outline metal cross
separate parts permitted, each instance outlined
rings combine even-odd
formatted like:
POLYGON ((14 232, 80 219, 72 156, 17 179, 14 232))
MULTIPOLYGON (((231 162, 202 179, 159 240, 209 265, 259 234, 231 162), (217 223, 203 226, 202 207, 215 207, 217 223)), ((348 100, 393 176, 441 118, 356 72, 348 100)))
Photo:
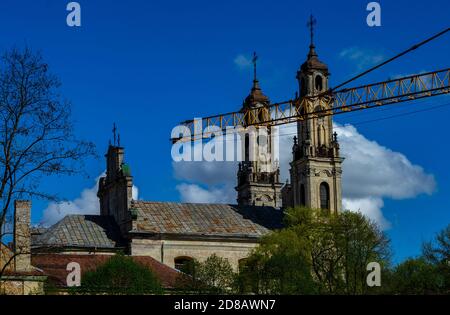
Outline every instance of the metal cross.
POLYGON ((256 53, 257 52, 254 52, 252 62, 254 66, 254 81, 258 80, 257 79, 257 63, 258 57, 256 53))
POLYGON ((309 21, 307 22, 307 26, 310 30, 311 41, 311 45, 313 45, 314 30, 314 26, 317 24, 317 20, 315 19, 313 15, 310 15, 309 21))
POLYGON ((116 125, 114 122, 112 131, 113 133, 113 138, 114 136, 113 141, 115 147, 116 145, 116 134, 117 130, 116 125))

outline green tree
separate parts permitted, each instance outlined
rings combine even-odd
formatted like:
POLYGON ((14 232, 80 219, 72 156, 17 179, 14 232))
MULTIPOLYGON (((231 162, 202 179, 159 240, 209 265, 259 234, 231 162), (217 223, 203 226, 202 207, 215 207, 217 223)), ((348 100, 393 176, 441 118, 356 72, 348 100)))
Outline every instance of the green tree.
POLYGON ((209 292, 214 293, 227 293, 231 291, 233 287, 235 278, 235 274, 232 267, 229 262, 226 258, 218 257, 215 253, 209 257, 202 263, 199 266, 197 274, 198 279, 205 284, 209 292))
POLYGON ((299 207, 287 210, 285 217, 285 228, 271 233, 262 239, 260 245, 248 259, 239 276, 240 291, 264 294, 312 294, 316 293, 337 294, 364 294, 369 292, 366 282, 367 273, 366 268, 369 262, 378 262, 383 266, 388 266, 390 252, 388 239, 375 225, 361 214, 347 211, 331 215, 319 210, 299 207))
POLYGON ((307 208, 294 208, 287 211, 284 219, 286 228, 271 233, 261 239, 260 245, 256 248, 245 262, 241 268, 238 280, 240 292, 245 293, 268 294, 313 294, 317 292, 317 287, 312 277, 311 268, 311 253, 313 246, 313 241, 311 237, 315 227, 318 223, 317 216, 319 213, 307 208))
POLYGON ((426 294, 436 294, 442 291, 444 284, 444 276, 438 272, 437 266, 428 262, 422 257, 414 259, 408 259, 395 267, 392 273, 389 285, 390 294, 403 294, 412 295, 417 294, 421 295, 426 294))
POLYGON ((203 262, 193 260, 186 265, 178 279, 177 287, 186 292, 204 294, 225 294, 234 292, 236 275, 231 265, 227 259, 220 257, 215 254, 213 254, 203 262))
POLYGON ((450 266, 448 262, 450 261, 450 225, 438 233, 434 240, 424 243, 422 247, 422 255, 416 258, 410 258, 399 264, 394 268, 383 272, 383 285, 381 289, 381 293, 394 294, 407 294, 411 295, 418 294, 450 294, 450 266))
POLYGON ((428 242, 424 243, 422 250, 424 258, 426 259, 426 261, 436 266, 437 270, 444 278, 444 285, 441 293, 450 294, 450 224, 436 236, 435 240, 428 242))
POLYGON ((378 262, 385 271, 389 267, 390 251, 389 240, 383 232, 379 229, 377 225, 369 220, 359 212, 344 211, 332 219, 330 226, 334 235, 336 251, 336 259, 338 260, 343 272, 343 286, 339 286, 336 293, 353 294, 365 294, 370 292, 366 282, 367 274, 367 265, 371 262, 378 262))
POLYGON ((87 272, 83 275, 82 280, 81 287, 72 289, 70 293, 77 294, 97 294, 128 295, 158 294, 162 294, 163 290, 158 280, 150 269, 136 262, 130 257, 119 255, 114 255, 106 263, 98 267, 96 270, 87 272))
POLYGON ((316 287, 311 275, 310 268, 311 264, 309 259, 310 245, 309 241, 296 233, 293 229, 288 228, 280 231, 275 232, 263 238, 259 246, 245 262, 241 267, 240 273, 238 278, 239 290, 242 293, 271 294, 312 294, 316 292, 316 287))

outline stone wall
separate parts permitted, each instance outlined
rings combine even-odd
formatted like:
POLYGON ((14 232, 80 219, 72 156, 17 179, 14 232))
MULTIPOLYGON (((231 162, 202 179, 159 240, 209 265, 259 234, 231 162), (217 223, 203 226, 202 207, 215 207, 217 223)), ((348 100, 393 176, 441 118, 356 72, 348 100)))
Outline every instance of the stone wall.
POLYGON ((44 295, 44 284, 47 277, 25 276, 13 276, 11 277, 3 277, 0 281, 0 295, 44 295))
POLYGON ((176 257, 184 257, 193 258, 199 261, 204 261, 213 254, 228 259, 233 268, 237 271, 239 266, 239 261, 249 256, 252 249, 256 247, 259 243, 222 241, 170 240, 133 239, 131 245, 131 255, 136 256, 149 256, 173 268, 175 267, 174 262, 176 257))

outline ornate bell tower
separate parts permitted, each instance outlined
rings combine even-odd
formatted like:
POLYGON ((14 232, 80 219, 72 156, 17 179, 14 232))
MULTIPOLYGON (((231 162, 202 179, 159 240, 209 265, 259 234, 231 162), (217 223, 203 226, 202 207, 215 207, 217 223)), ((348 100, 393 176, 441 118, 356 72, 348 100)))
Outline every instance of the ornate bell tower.
MULTIPOLYGON (((270 127, 262 126, 251 126, 248 130, 242 137, 243 151, 243 162, 239 164, 239 169, 237 175, 237 187, 235 188, 238 193, 237 201, 240 206, 250 205, 280 207, 282 206, 281 191, 282 185, 279 180, 280 174, 278 162, 273 160, 273 154, 272 137, 270 127)), ((253 58, 254 70, 254 76, 253 85, 250 93, 243 103, 242 112, 258 108, 263 108, 258 113, 264 117, 256 117, 255 119, 267 120, 269 118, 264 115, 269 115, 269 111, 264 108, 270 105, 270 100, 262 93, 256 73, 256 65, 257 57, 255 53, 253 58)))
MULTIPOLYGON (((339 146, 336 133, 333 134, 332 116, 319 116, 297 122, 297 137, 294 137, 293 158, 290 171, 291 181, 290 192, 290 205, 285 206, 301 205, 316 209, 322 209, 332 212, 340 212, 342 207, 342 199, 341 178, 342 170, 341 165, 343 161, 339 154, 339 146)), ((306 62, 301 67, 297 73, 297 78, 299 82, 300 98, 305 97, 309 98, 302 110, 303 113, 307 113, 324 111, 329 109, 329 103, 323 101, 324 97, 315 97, 328 91, 328 79, 330 74, 327 65, 319 60, 313 42, 313 29, 315 22, 312 16, 308 24, 311 30, 311 42, 306 62)))

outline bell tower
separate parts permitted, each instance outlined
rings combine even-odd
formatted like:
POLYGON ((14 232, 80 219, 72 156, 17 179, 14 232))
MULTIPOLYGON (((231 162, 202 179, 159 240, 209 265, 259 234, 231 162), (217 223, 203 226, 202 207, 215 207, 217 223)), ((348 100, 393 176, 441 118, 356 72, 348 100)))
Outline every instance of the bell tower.
POLYGON ((343 161, 339 153, 339 145, 336 133, 333 133, 333 126, 332 117, 319 114, 330 109, 330 102, 325 101, 325 93, 329 88, 328 82, 330 74, 327 65, 320 61, 316 52, 313 40, 315 20, 312 15, 308 24, 311 31, 311 41, 307 58, 297 73, 297 79, 299 83, 299 98, 308 98, 303 104, 302 113, 306 114, 317 111, 319 115, 297 122, 297 135, 294 139, 293 158, 290 171, 291 181, 290 191, 292 195, 290 199, 291 204, 286 206, 304 206, 315 209, 323 209, 331 213, 340 212, 342 207, 342 199, 341 178, 342 170, 341 165, 343 161))
MULTIPOLYGON (((245 133, 241 135, 243 161, 239 165, 237 176, 237 185, 235 189, 238 193, 237 201, 239 206, 245 206, 249 205, 264 206, 281 207, 282 203, 281 194, 281 189, 282 185, 279 180, 280 174, 278 161, 274 161, 273 156, 273 144, 271 131, 270 127, 264 126, 250 126, 245 133)), ((270 104, 269 98, 262 93, 256 73, 256 65, 257 57, 255 52, 253 59, 254 69, 254 74, 253 85, 250 93, 245 100, 241 111, 245 112, 258 109, 258 117, 249 118, 253 115, 246 115, 247 119, 253 119, 265 121, 269 119, 269 111, 267 108, 270 104)), ((251 121, 247 121, 247 126, 251 121)))
POLYGON ((114 123, 113 134, 114 132, 114 142, 109 144, 107 152, 105 156, 106 160, 106 176, 101 177, 99 181, 99 186, 97 194, 100 202, 100 214, 103 216, 113 216, 116 222, 124 233, 130 230, 130 225, 132 221, 131 205, 133 200, 133 179, 129 165, 125 163, 124 155, 125 155, 124 148, 120 144, 120 135, 116 135, 117 128, 114 123))

